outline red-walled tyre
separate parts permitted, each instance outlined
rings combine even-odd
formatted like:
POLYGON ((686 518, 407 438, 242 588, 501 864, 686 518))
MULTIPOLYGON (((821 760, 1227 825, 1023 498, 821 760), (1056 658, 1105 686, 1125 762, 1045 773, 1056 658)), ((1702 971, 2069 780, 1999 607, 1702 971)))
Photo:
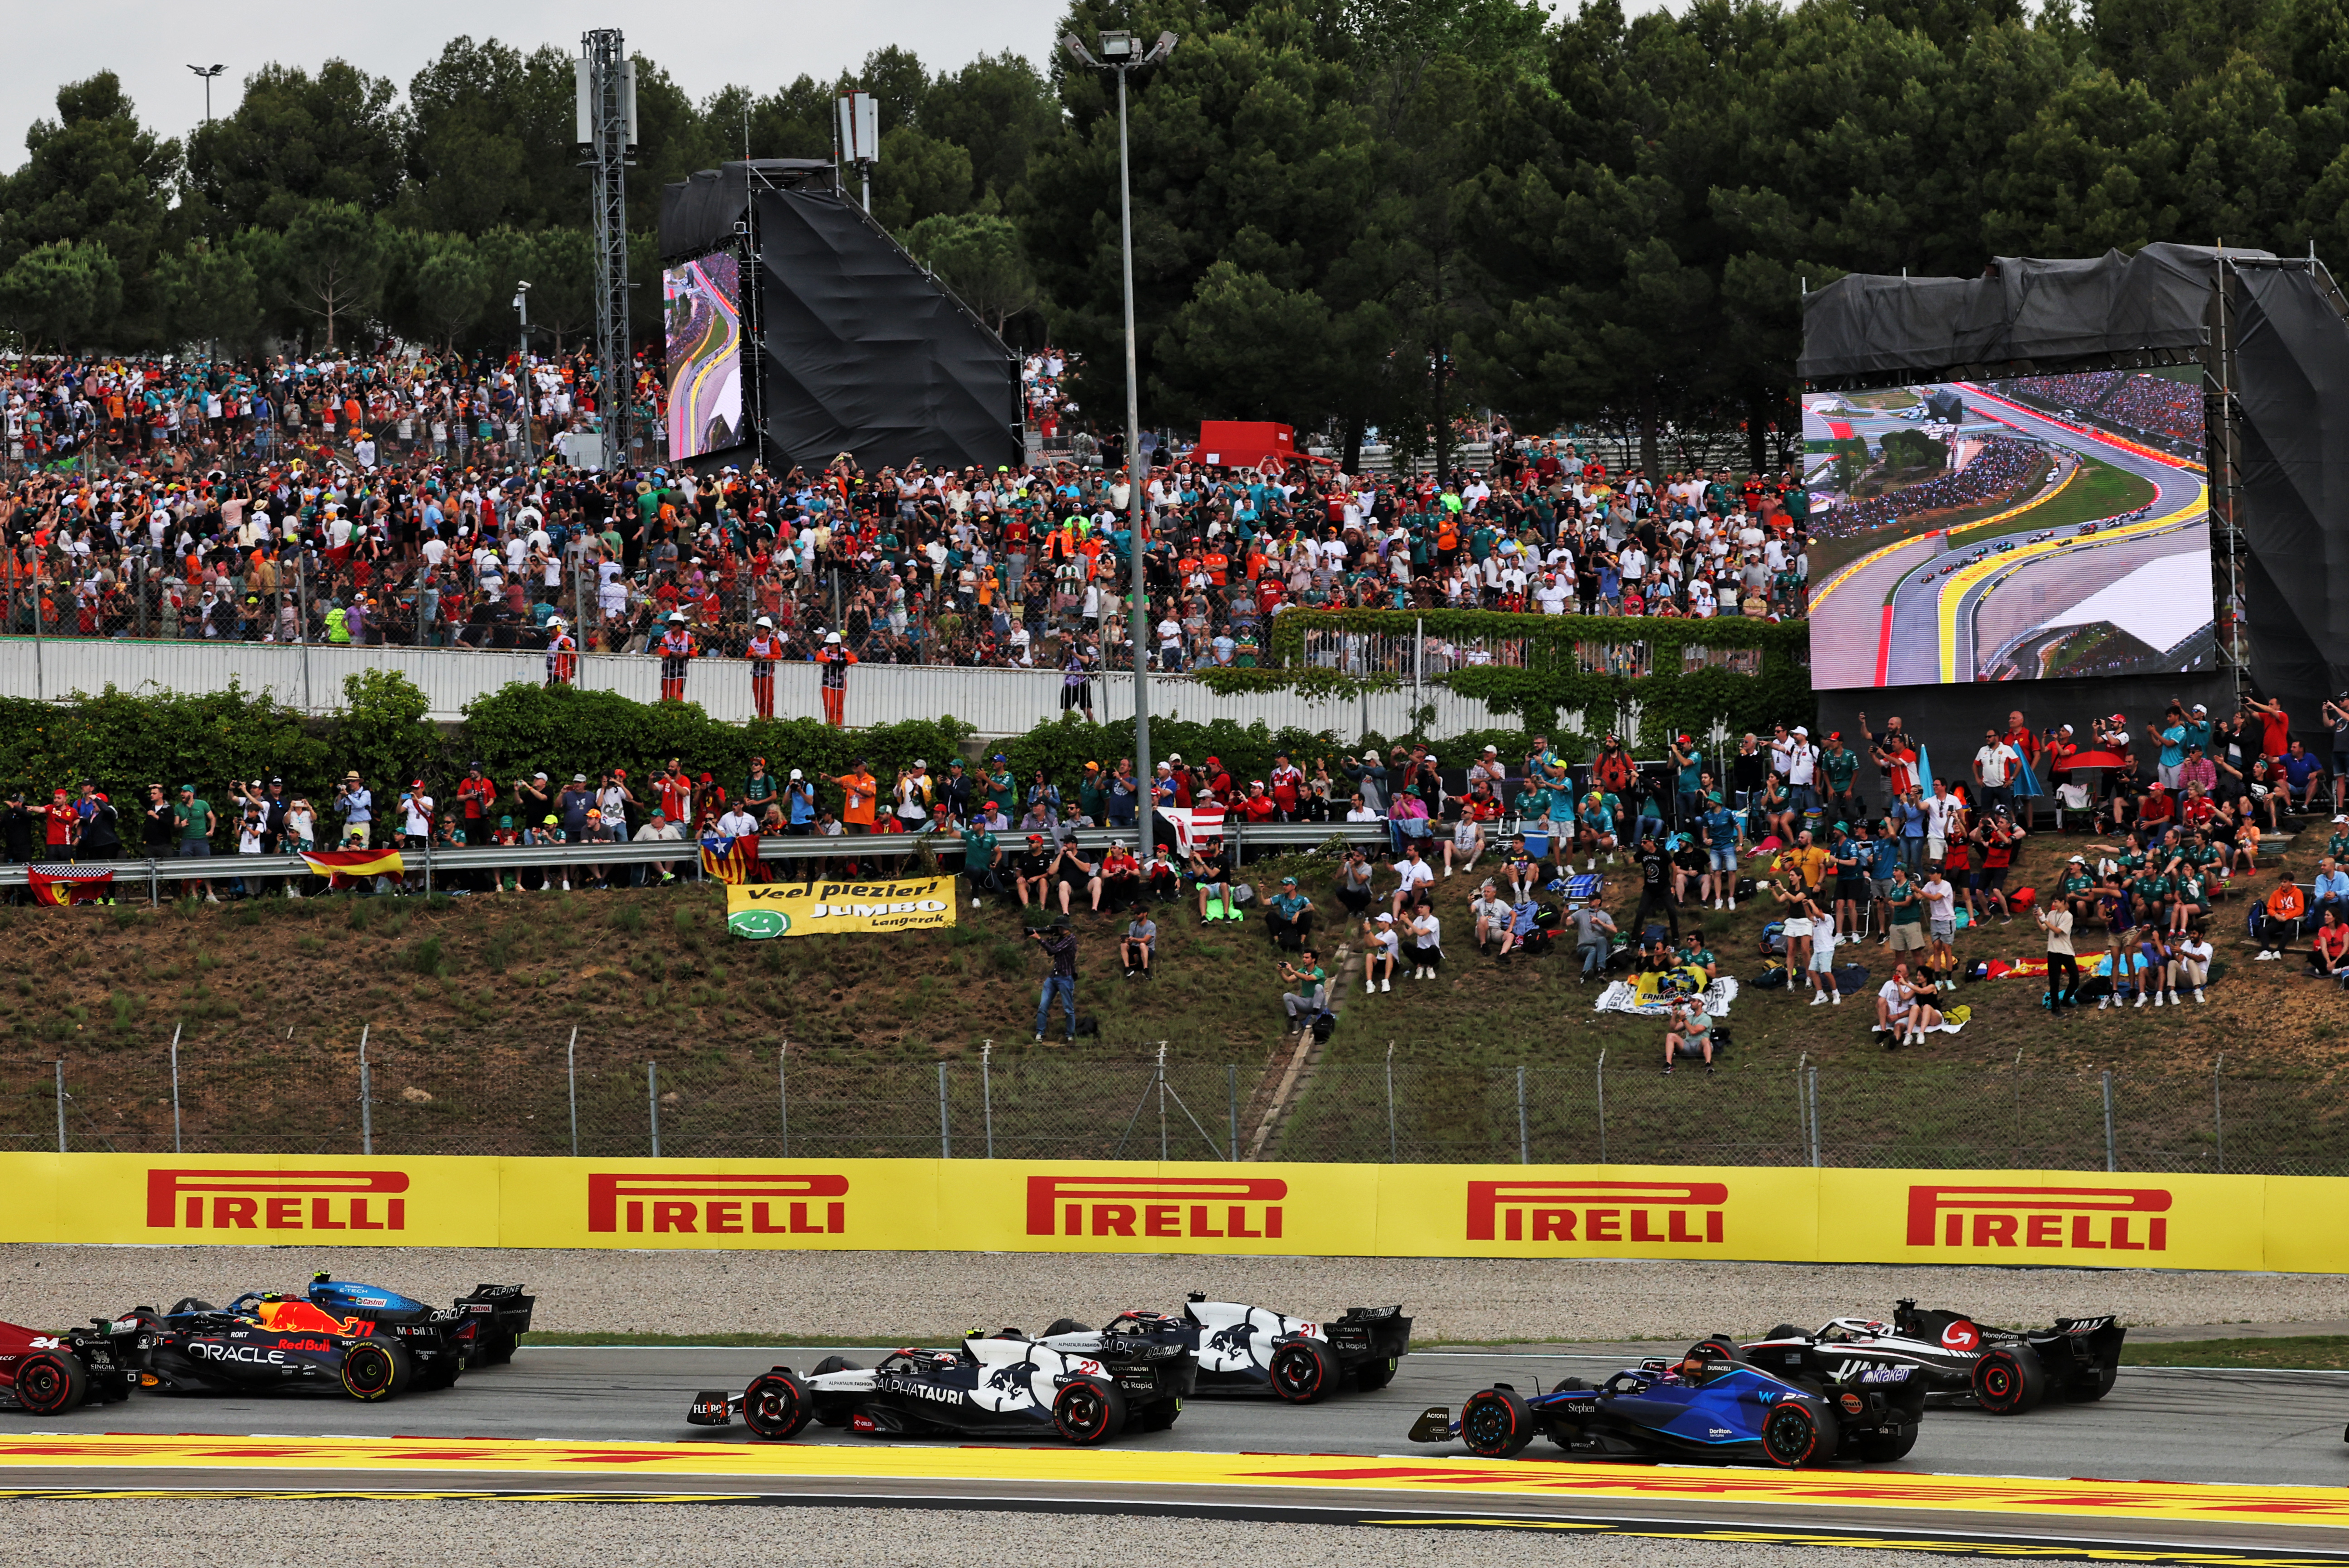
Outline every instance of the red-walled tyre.
POLYGON ((1083 1447, 1110 1441, 1125 1427, 1125 1402, 1122 1391, 1103 1380, 1081 1377, 1061 1387, 1054 1399, 1053 1415, 1055 1428, 1066 1440, 1083 1447))
POLYGON ((1832 1413, 1797 1399, 1787 1399, 1773 1407, 1763 1426, 1762 1447, 1765 1459, 1774 1465, 1789 1469, 1826 1462, 1834 1458, 1837 1438, 1836 1421, 1832 1413))
POLYGON ((23 1358, 14 1372, 14 1388, 18 1402, 27 1412, 38 1416, 52 1416, 80 1406, 87 1395, 87 1371, 77 1357, 38 1352, 23 1358))
POLYGON ((743 1397, 742 1414, 745 1426, 759 1438, 779 1440, 793 1438, 811 1421, 813 1407, 806 1386, 789 1372, 772 1371, 752 1379, 743 1397))
POLYGON ((1490 1459, 1510 1459, 1523 1450, 1536 1435, 1535 1423, 1529 1407, 1514 1390, 1486 1388, 1469 1397, 1461 1409, 1461 1438, 1473 1453, 1490 1459))
POLYGON ((1983 1410, 1995 1415, 2015 1415, 2029 1412, 2043 1401, 2046 1388, 2045 1372, 2036 1354, 2026 1345, 2001 1345, 1983 1352, 1975 1363, 1971 1378, 1977 1402, 1983 1410))
POLYGON ((1295 1338, 1283 1343, 1275 1349, 1268 1366, 1270 1385, 1277 1396, 1285 1401, 1300 1404, 1317 1402, 1335 1389, 1340 1369, 1324 1342, 1309 1338, 1295 1338))

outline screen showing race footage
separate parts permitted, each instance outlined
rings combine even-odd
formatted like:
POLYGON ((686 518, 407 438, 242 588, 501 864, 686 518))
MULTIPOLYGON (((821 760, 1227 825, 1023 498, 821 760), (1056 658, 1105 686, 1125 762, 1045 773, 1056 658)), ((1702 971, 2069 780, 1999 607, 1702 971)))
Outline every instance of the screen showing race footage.
POLYGON ((741 323, 739 258, 733 253, 715 253, 663 269, 663 285, 667 369, 667 455, 673 460, 689 458, 732 446, 742 441, 741 323))
POLYGON ((2155 371, 2104 371, 1804 395, 1805 480, 1809 495, 1811 676, 1821 690, 2194 671, 2213 667, 2217 655, 2200 370, 2187 368, 2155 371))

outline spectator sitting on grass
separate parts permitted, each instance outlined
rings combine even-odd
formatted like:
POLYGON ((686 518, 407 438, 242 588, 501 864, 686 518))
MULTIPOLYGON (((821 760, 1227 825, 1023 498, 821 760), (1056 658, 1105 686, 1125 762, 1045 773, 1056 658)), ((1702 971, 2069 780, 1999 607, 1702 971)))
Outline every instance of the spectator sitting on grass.
POLYGON ((1121 954, 1126 978, 1151 978, 1157 929, 1145 907, 1136 907, 1133 911, 1121 945, 1121 954))
POLYGON ((1288 1021, 1286 1033, 1293 1034, 1310 1027, 1312 1020, 1327 1008, 1328 980, 1313 949, 1308 948, 1301 951, 1302 965, 1294 965, 1284 960, 1278 964, 1281 978, 1298 989, 1283 993, 1282 1000, 1288 1021))
POLYGON ((1444 877, 1448 879, 1455 873, 1472 870, 1485 844, 1482 824, 1464 809, 1444 846, 1444 877))
POLYGON ((1172 900, 1180 895, 1180 869, 1172 857, 1172 849, 1168 843, 1161 839, 1154 845, 1152 859, 1144 868, 1144 882, 1149 897, 1159 901, 1172 900))
POLYGON ((1367 853, 1358 846, 1348 849, 1337 873, 1337 896, 1341 905, 1350 915, 1361 916, 1367 910, 1374 897, 1371 886, 1374 873, 1367 853))
POLYGON ((1277 944, 1292 951, 1299 950, 1311 932, 1314 915, 1313 900, 1301 893, 1296 877, 1282 877, 1278 891, 1266 902, 1266 920, 1268 936, 1277 944))
POLYGON ((2311 937, 2311 958, 2306 971, 2311 975, 2339 980, 2349 971, 2349 926, 2343 925, 2332 908, 2323 910, 2320 923, 2311 937))
POLYGON ((1912 992, 1908 965, 1896 962, 1892 974, 1878 990, 1876 1000, 1877 1021, 1870 1033, 1897 1033, 1909 1011, 1912 992))
POLYGON ((1668 1075, 1673 1073, 1675 1058, 1684 1051, 1702 1057, 1707 1075, 1713 1075, 1713 1022, 1699 1000, 1683 998, 1674 1000, 1671 1005, 1670 1020, 1664 1040, 1665 1056, 1663 1072, 1668 1075))
POLYGON ((1395 869, 1399 877, 1399 886, 1391 898, 1391 912, 1400 919, 1409 901, 1423 890, 1431 888, 1435 878, 1434 868, 1423 858, 1419 844, 1413 842, 1405 846, 1402 858, 1395 862, 1395 869))
POLYGON ((2169 1001, 2173 1006, 2178 1003, 2178 981, 2182 974, 2190 983, 2198 1004, 2207 1002, 2204 990, 2213 952, 2212 945, 2203 932, 2194 929, 2172 944, 2172 956, 2167 975, 2169 1001))
POLYGON ((1381 911, 1373 919, 1363 921, 1361 933, 1364 943, 1364 990, 1366 993, 1377 991, 1391 991, 1392 979, 1399 960, 1401 943, 1395 915, 1381 911))
POLYGON ((1487 878, 1469 904, 1469 913, 1474 924, 1475 940, 1480 951, 1488 950, 1488 944, 1500 941, 1506 934, 1510 922, 1511 904, 1499 897, 1495 882, 1487 878))
POLYGON ((1105 853, 1092 884, 1093 906, 1097 910, 1103 907, 1104 898, 1112 910, 1141 904, 1144 898, 1141 863, 1131 849, 1121 844, 1112 844, 1105 853))
POLYGON ((1580 964, 1577 984, 1602 976, 1612 951, 1612 942, 1619 931, 1615 921, 1600 901, 1595 898, 1576 909, 1572 918, 1580 964))
POLYGON ((1503 877, 1510 899, 1514 903, 1531 897, 1541 882, 1540 867, 1527 848, 1521 835, 1513 840, 1503 867, 1503 877))
POLYGON ((1048 847, 1048 839, 1042 833, 1030 833, 1027 837, 1025 848, 1013 862, 1015 889, 1023 908, 1047 905, 1050 873, 1055 856, 1048 847))

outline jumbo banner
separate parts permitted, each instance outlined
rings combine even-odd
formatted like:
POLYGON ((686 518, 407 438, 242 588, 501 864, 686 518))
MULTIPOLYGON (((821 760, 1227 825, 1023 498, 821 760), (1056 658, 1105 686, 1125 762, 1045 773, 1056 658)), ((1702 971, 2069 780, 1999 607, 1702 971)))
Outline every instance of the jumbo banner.
POLYGON ((1166 1163, 1059 1160, 617 1159, 0 1154, 0 1241, 145 1244, 574 1247, 645 1250, 957 1251, 1203 1255, 1712 1259, 1737 1261, 2349 1272, 2349 1181, 2339 1179, 1746 1168, 1166 1163))
POLYGON ((728 930, 735 936, 751 940, 850 933, 884 932, 950 926, 956 924, 956 879, 949 875, 909 879, 854 882, 826 881, 809 883, 740 883, 728 886, 728 930))

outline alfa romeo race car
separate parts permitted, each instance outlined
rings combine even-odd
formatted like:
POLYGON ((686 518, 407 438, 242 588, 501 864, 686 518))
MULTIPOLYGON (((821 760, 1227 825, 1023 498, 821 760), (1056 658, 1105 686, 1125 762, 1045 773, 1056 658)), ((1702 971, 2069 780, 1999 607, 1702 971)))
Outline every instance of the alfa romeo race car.
POLYGON ((47 1334, 0 1322, 0 1409, 21 1409, 36 1416, 53 1416, 88 1403, 110 1404, 129 1397, 132 1386, 116 1359, 109 1335, 89 1328, 70 1329, 60 1334, 47 1334))
POLYGON ((1337 1320, 1302 1320, 1258 1307, 1211 1301, 1195 1291, 1185 1303, 1181 1322, 1192 1325, 1200 1393, 1270 1393, 1289 1403, 1315 1403, 1350 1382, 1361 1392, 1383 1388, 1396 1375, 1401 1355, 1408 1353, 1412 1323, 1399 1304, 1381 1308, 1352 1307, 1337 1320))
POLYGON ((1826 1381, 1773 1371, 1739 1358, 1717 1337, 1697 1344, 1679 1361, 1651 1359, 1613 1375, 1595 1387, 1574 1377, 1528 1397, 1499 1382, 1469 1397, 1455 1422, 1445 1406, 1424 1410, 1408 1434, 1413 1443, 1442 1443, 1457 1438, 1479 1457, 1513 1458, 1540 1435, 1572 1454, 1661 1459, 1753 1462, 1792 1468, 1848 1459, 1881 1464, 1905 1458, 1917 1440, 1924 1393, 1916 1372, 1908 1366, 1857 1366, 1846 1376, 1826 1381))
POLYGON ((1154 1431, 1173 1426, 1198 1371, 1189 1325, 1156 1314, 1124 1314, 1100 1331, 1068 1332, 1035 1338, 1009 1328, 992 1335, 971 1334, 954 1350, 909 1348, 892 1352, 869 1369, 833 1355, 817 1363, 804 1377, 781 1366, 751 1380, 742 1396, 708 1390, 698 1395, 687 1417, 689 1425, 725 1426, 738 1414, 755 1436, 781 1439, 797 1435, 811 1420, 867 1435, 934 1435, 1034 1438, 1051 1432, 1080 1446, 1104 1443, 1124 1431, 1154 1431))
POLYGON ((2126 1329, 2111 1316, 2058 1318, 2049 1329, 2019 1331, 1981 1325, 1965 1314, 1918 1309, 1913 1300, 1899 1301, 1892 1323, 1853 1317, 1836 1318, 1811 1334, 1782 1324, 1762 1340, 1743 1346, 1750 1361, 1789 1374, 1818 1376, 1847 1363, 1914 1367, 1928 1399, 1938 1406, 1974 1405, 1997 1416, 2026 1413, 2051 1395, 2077 1403, 2100 1399, 2114 1385, 2126 1329))
MULTIPOLYGON (((259 1314, 259 1297, 246 1296, 230 1311, 188 1297, 165 1314, 145 1305, 105 1323, 118 1359, 139 1387, 165 1393, 221 1394, 277 1389, 335 1389, 360 1401, 374 1402, 399 1394, 416 1384, 419 1351, 407 1341, 325 1328, 291 1325, 295 1314, 278 1314, 289 1326, 269 1326, 259 1314)), ((453 1352, 434 1351, 436 1377, 453 1358, 453 1352)))

